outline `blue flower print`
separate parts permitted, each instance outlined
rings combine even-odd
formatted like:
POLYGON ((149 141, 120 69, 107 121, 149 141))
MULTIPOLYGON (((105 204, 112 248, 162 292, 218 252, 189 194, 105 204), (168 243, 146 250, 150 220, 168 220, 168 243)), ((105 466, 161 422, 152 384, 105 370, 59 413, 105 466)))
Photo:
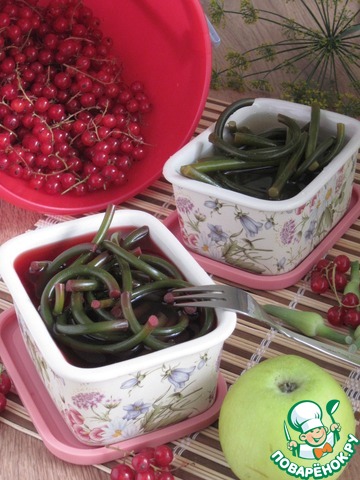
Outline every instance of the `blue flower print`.
POLYGON ((223 231, 221 226, 219 225, 208 224, 208 229, 209 227, 210 232, 208 236, 212 241, 217 242, 226 241, 228 238, 228 234, 227 234, 223 231))
POLYGON ((144 414, 150 409, 151 405, 152 404, 145 404, 142 400, 138 400, 132 404, 123 407, 123 408, 127 413, 123 417, 123 419, 128 420, 133 420, 137 418, 139 416, 144 414))
POLYGON ((277 266, 277 271, 280 271, 284 269, 286 263, 286 259, 287 258, 283 257, 279 260, 278 259, 277 266))
POLYGON ((142 372, 138 372, 134 378, 129 379, 122 383, 120 388, 123 389, 131 389, 136 386, 137 387, 142 387, 141 383, 145 378, 146 375, 141 373, 142 372))
POLYGON ((255 237, 259 232, 263 225, 261 222, 258 222, 253 219, 246 214, 245 214, 241 212, 237 212, 236 214, 236 218, 239 219, 242 226, 245 230, 247 235, 250 237, 255 237))
POLYGON ((172 369, 170 368, 166 370, 164 376, 163 374, 163 378, 167 379, 175 388, 179 389, 184 387, 187 381, 188 382, 189 380, 191 375, 195 369, 197 367, 193 367, 189 368, 176 368, 172 369))
POLYGON ((214 211, 219 212, 223 205, 218 199, 214 199, 216 200, 208 200, 204 202, 204 206, 214 211))
POLYGON ((314 237, 317 223, 317 221, 313 220, 310 223, 309 228, 306 230, 304 235, 306 240, 308 241, 312 239, 314 237))
POLYGON ((270 218, 266 218, 266 221, 264 225, 265 229, 268 230, 272 228, 274 228, 275 224, 274 219, 273 217, 268 217, 270 218))
POLYGON ((208 359, 208 356, 206 352, 205 354, 204 354, 200 356, 200 360, 197 366, 198 371, 199 370, 203 368, 206 364, 208 359))

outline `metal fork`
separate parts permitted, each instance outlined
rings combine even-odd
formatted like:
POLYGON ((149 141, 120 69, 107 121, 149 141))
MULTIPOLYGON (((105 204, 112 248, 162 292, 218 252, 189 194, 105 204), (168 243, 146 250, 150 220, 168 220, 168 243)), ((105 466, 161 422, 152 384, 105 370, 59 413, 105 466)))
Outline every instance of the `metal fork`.
POLYGON ((285 327, 280 321, 269 315, 253 297, 245 291, 239 288, 227 285, 217 285, 210 285, 180 288, 173 290, 174 300, 174 305, 179 306, 190 306, 219 308, 234 311, 255 319, 266 324, 287 337, 295 340, 314 349, 322 352, 339 359, 344 360, 358 367, 360 366, 360 355, 356 353, 337 346, 326 344, 313 338, 308 337, 285 327))

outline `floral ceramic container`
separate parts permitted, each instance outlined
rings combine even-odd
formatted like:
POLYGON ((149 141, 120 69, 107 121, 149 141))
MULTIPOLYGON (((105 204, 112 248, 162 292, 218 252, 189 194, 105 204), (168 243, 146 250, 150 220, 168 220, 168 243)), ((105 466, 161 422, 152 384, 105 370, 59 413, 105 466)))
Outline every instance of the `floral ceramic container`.
MULTIPOLYGON (((0 248, 0 272, 12 295, 19 324, 28 351, 45 386, 69 428, 76 438, 84 444, 92 446, 107 445, 144 434, 181 421, 204 412, 212 406, 216 394, 221 352, 225 339, 231 335, 236 323, 236 314, 217 310, 217 327, 205 336, 140 357, 101 367, 91 368, 80 368, 68 363, 51 337, 24 287, 18 272, 17 261, 25 256, 31 260, 28 254, 32 249, 70 238, 94 236, 104 215, 98 214, 32 231, 10 240, 0 248)), ((186 279, 195 284, 210 284, 212 280, 167 228, 153 216, 143 212, 130 210, 117 210, 113 219, 112 227, 149 225, 152 240, 180 270, 186 279)))
MULTIPOLYGON (((182 165, 194 162, 197 158, 211 154, 213 147, 208 138, 215 125, 210 127, 177 152, 166 162, 163 171, 165 177, 173 186, 183 242, 189 249, 199 254, 235 267, 264 275, 277 275, 291 271, 311 252, 345 214, 351 198, 355 168, 360 141, 360 122, 352 118, 326 111, 321 111, 321 132, 336 132, 336 125, 339 121, 345 124, 347 141, 343 149, 317 177, 297 195, 287 200, 276 201, 262 200, 184 177, 179 172, 182 165)), ((245 124, 256 132, 273 126, 277 123, 276 117, 279 112, 292 117, 302 125, 310 120, 310 107, 284 101, 271 99, 256 99, 252 105, 239 110, 229 119, 245 124)))

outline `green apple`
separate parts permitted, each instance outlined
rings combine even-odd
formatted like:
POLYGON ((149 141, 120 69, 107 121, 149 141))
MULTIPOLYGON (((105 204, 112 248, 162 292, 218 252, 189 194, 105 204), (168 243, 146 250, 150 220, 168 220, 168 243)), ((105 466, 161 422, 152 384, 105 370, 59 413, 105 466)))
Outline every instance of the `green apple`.
POLYGON ((267 480, 318 479, 328 478, 337 479, 356 452, 356 446, 359 442, 355 436, 355 419, 352 405, 342 387, 330 374, 313 362, 299 356, 291 355, 280 355, 274 358, 265 360, 247 371, 229 388, 220 410, 219 423, 219 436, 222 449, 227 462, 235 475, 242 480, 267 480))

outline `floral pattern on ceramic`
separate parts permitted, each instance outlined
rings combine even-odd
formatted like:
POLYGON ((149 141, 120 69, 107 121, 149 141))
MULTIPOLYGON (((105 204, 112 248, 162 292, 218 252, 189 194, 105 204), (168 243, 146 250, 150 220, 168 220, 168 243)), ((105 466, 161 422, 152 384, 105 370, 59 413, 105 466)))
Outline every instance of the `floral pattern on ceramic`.
POLYGON ((319 189, 317 193, 305 203, 297 208, 286 211, 252 209, 221 200, 221 192, 219 197, 212 197, 179 186, 173 185, 182 238, 186 246, 196 253, 238 268, 267 275, 281 274, 293 270, 321 241, 346 213, 351 197, 356 159, 354 154, 331 179, 319 189))
POLYGON ((20 329, 28 351, 47 390, 72 433, 81 443, 94 446, 114 444, 174 424, 203 412, 212 406, 215 400, 222 344, 196 354, 186 356, 172 363, 166 363, 128 375, 119 376, 109 389, 109 382, 90 384, 74 383, 56 374, 46 362, 23 321, 21 314, 17 311, 20 329))

